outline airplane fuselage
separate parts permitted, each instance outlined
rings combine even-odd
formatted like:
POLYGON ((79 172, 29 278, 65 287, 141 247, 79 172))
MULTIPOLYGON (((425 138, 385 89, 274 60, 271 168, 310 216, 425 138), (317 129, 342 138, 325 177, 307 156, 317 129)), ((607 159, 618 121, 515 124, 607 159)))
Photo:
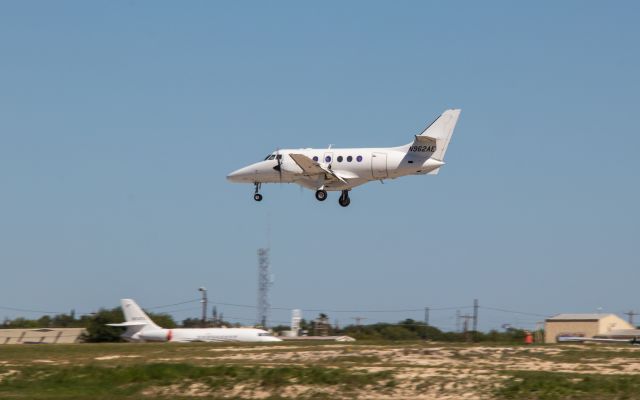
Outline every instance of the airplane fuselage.
POLYGON ((161 328, 159 329, 146 329, 136 333, 129 337, 124 337, 126 340, 140 342, 279 342, 280 340, 264 330, 249 328, 185 328, 167 329, 161 328))
POLYGON ((286 149, 278 150, 264 160, 242 168, 229 174, 228 179, 233 182, 244 183, 296 183, 310 189, 317 189, 321 187, 328 191, 334 191, 347 190, 370 181, 392 179, 409 175, 426 174, 442 166, 444 162, 429 158, 430 152, 427 145, 423 147, 408 145, 394 148, 380 148, 286 149), (324 176, 307 176, 288 154, 301 154, 331 170, 335 171, 345 178, 346 183, 338 180, 327 181, 324 176), (281 157, 278 162, 277 156, 281 157))

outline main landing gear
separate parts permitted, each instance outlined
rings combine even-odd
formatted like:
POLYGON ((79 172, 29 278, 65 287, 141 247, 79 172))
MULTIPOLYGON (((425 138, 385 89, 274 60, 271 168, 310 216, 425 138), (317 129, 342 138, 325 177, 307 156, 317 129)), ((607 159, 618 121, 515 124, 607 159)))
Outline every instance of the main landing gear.
POLYGON ((255 185, 255 192, 253 197, 255 201, 259 202, 262 201, 263 197, 259 192, 261 185, 261 183, 257 183, 257 182, 253 185, 255 185))
MULTIPOLYGON (((350 205, 349 190, 343 190, 340 197, 338 201, 339 203, 342 207, 346 207, 350 205)), ((327 198, 327 191, 323 189, 320 189, 316 191, 315 196, 318 201, 325 201, 327 198)))
POLYGON ((339 203, 342 207, 346 207, 349 206, 350 203, 349 192, 348 190, 343 190, 340 197, 338 201, 339 203))
POLYGON ((328 195, 326 190, 322 189, 316 191, 315 196, 318 201, 325 201, 328 195))

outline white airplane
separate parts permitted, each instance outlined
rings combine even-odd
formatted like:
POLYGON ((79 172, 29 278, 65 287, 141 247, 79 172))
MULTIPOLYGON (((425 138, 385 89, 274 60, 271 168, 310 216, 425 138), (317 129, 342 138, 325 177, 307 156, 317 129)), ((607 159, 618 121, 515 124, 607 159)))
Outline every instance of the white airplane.
POLYGON ((254 200, 259 202, 264 198, 260 192, 262 183, 295 183, 315 191, 315 198, 320 201, 326 200, 328 191, 342 191, 338 203, 345 208, 350 204, 349 191, 353 188, 371 181, 397 178, 408 175, 436 175, 444 164, 444 157, 460 113, 460 109, 451 109, 444 112, 410 143, 402 146, 385 148, 355 148, 299 149, 284 149, 273 152, 263 160, 232 172, 227 177, 228 181, 240 183, 251 183, 255 185, 254 200))
POLYGON ((574 337, 558 337, 558 342, 574 342, 583 343, 587 342, 600 343, 625 343, 633 345, 640 345, 640 337, 634 337, 630 339, 610 338, 596 338, 574 337))
POLYGON ((121 299, 121 304, 126 322, 122 323, 108 324, 109 326, 126 327, 127 329, 121 337, 127 341, 138 342, 249 342, 279 342, 282 340, 273 336, 268 332, 262 329, 244 328, 190 328, 164 329, 155 324, 141 308, 131 299, 121 299))

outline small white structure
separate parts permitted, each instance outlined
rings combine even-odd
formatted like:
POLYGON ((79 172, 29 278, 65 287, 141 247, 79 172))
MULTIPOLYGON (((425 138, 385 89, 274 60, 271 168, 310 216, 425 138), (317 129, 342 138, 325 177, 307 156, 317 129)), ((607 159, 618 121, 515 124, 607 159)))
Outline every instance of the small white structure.
POLYGON ((300 325, 302 318, 302 311, 299 309, 293 309, 292 311, 291 328, 291 333, 293 337, 298 336, 298 334, 300 330, 300 325))
POLYGON ((299 309, 293 309, 292 312, 291 324, 291 328, 292 329, 280 332, 280 336, 288 338, 294 338, 299 336, 300 329, 300 325, 302 318, 302 311, 299 309))

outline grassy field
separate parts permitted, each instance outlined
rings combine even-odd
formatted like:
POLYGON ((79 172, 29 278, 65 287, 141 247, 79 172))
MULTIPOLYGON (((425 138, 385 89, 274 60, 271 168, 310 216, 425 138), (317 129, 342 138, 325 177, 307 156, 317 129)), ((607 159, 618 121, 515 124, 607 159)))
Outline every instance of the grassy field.
POLYGON ((443 344, 418 342, 396 343, 373 343, 359 342, 346 344, 324 343, 285 343, 245 345, 233 344, 92 344, 66 345, 0 345, 0 399, 116 399, 165 398, 169 399, 232 398, 311 398, 316 399, 357 398, 418 399, 640 399, 640 348, 628 346, 569 345, 557 346, 518 346, 443 344))

